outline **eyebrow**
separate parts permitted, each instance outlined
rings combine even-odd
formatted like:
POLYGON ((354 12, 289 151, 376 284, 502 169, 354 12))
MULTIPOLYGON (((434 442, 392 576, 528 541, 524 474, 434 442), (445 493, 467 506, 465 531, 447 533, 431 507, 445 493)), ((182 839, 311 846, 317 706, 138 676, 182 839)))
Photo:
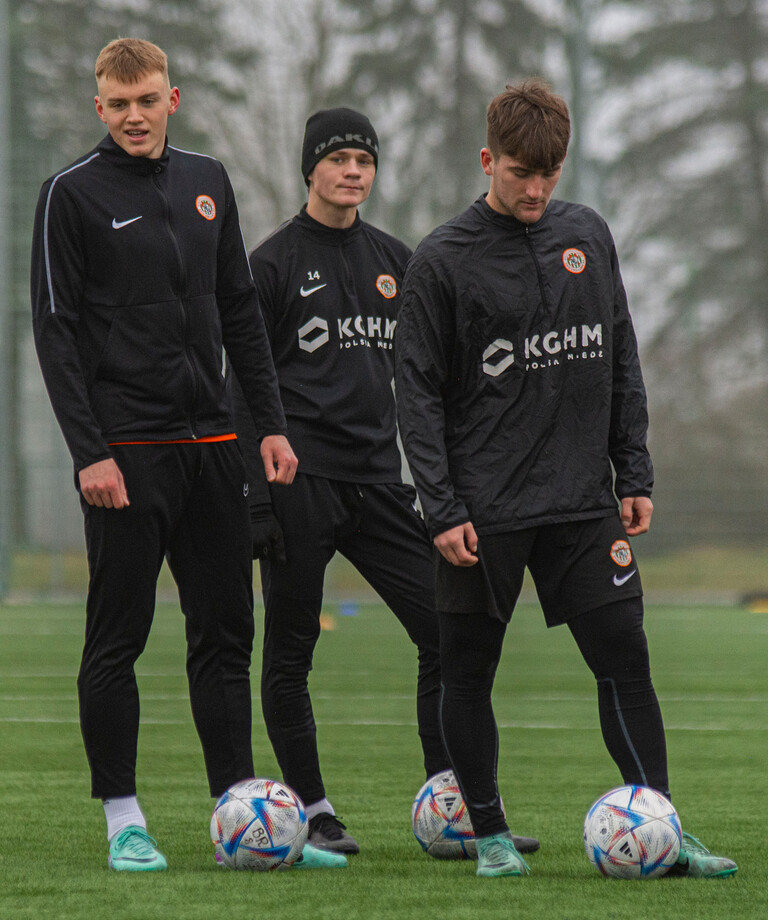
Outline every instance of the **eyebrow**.
MULTIPOLYGON (((158 91, 152 91, 140 95, 138 99, 159 99, 161 95, 158 91)), ((127 101, 127 97, 123 96, 107 96, 106 99, 107 103, 123 102, 127 101)))

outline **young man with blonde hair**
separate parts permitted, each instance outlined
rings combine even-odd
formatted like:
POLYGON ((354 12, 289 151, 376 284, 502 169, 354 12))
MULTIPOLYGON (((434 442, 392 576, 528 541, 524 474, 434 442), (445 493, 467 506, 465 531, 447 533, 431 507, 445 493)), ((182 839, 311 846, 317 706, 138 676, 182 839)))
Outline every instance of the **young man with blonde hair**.
POLYGON ((271 483, 290 484, 298 463, 289 443, 273 365, 242 240, 233 190, 223 166, 213 158, 175 149, 166 143, 167 120, 179 108, 179 89, 170 84, 165 53, 148 41, 128 38, 113 40, 97 57, 95 110, 109 132, 96 148, 43 183, 36 214, 32 258, 32 301, 35 342, 49 397, 73 459, 84 518, 89 570, 85 644, 78 681, 81 727, 90 767, 92 797, 103 799, 109 840, 109 865, 117 871, 165 870, 167 861, 150 835, 135 792, 139 702, 134 666, 146 643, 153 618, 157 576, 165 557, 175 578, 186 623, 187 668, 193 717, 203 748, 211 796, 219 796, 232 783, 252 776, 250 662, 254 630, 247 478, 236 439, 222 368, 223 347, 237 370, 257 432, 264 474, 271 483))
MULTIPOLYGON (((504 639, 528 566, 549 627, 566 623, 596 680, 602 737, 625 783, 650 786, 669 796, 664 727, 650 672, 639 570, 629 538, 649 530, 653 471, 646 445, 647 408, 636 342, 613 241, 605 222, 589 208, 552 199, 567 152, 571 124, 566 103, 538 79, 508 88, 491 102, 487 112, 487 146, 481 150, 481 166, 490 180, 488 193, 422 241, 408 266, 396 338, 396 391, 403 442, 434 542, 443 685, 441 716, 446 745, 476 832, 479 876, 522 876, 529 871, 509 832, 497 784, 498 734, 490 697, 504 639)), ((674 874, 722 878, 736 873, 736 863, 711 854, 686 833, 674 874)))

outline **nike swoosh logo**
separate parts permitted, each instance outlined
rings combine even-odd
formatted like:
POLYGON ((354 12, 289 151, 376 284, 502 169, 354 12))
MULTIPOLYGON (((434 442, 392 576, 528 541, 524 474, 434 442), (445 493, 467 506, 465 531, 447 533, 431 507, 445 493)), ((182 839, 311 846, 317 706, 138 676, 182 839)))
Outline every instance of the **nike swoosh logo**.
POLYGON ((119 221, 115 218, 113 218, 112 223, 112 228, 117 230, 122 228, 138 220, 142 219, 142 215, 123 221, 119 221))
POLYGON ((300 295, 303 297, 307 297, 326 286, 325 283, 315 287, 305 290, 303 285, 300 290, 300 295))
POLYGON ((614 585, 618 586, 622 586, 627 582, 633 577, 637 570, 633 570, 627 574, 623 576, 613 575, 613 581, 614 585))

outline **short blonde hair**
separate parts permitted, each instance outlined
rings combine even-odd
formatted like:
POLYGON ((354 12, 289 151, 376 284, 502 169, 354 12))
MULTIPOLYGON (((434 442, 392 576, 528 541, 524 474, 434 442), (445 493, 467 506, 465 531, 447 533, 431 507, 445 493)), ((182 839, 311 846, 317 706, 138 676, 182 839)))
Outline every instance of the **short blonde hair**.
POLYGON ((119 38, 112 41, 99 52, 95 67, 95 74, 97 82, 104 78, 113 79, 117 82, 131 84, 137 82, 147 74, 160 72, 168 80, 168 70, 167 55, 156 45, 146 40, 133 38, 119 38))

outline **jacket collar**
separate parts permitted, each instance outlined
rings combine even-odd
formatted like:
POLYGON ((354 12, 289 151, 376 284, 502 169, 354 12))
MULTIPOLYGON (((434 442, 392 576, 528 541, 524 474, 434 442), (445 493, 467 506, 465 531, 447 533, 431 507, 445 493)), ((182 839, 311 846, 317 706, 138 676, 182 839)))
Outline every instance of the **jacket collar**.
POLYGON ((475 202, 475 206, 484 219, 496 226, 518 234, 527 234, 539 232, 549 226, 549 205, 541 217, 536 223, 525 223, 510 215, 503 214, 490 207, 487 203, 485 195, 481 195, 475 202))
POLYGON ((159 158, 152 159, 144 157, 133 157, 117 144, 109 133, 97 147, 98 153, 113 165, 137 175, 149 175, 157 171, 157 167, 161 167, 163 170, 167 169, 169 158, 169 150, 167 139, 162 153, 159 158))
POLYGON ((294 219, 295 223, 301 228, 310 231, 315 238, 322 242, 335 245, 344 244, 355 238, 361 230, 363 225, 358 211, 351 226, 343 229, 330 227, 317 221, 306 213, 306 205, 304 205, 299 213, 294 219))

